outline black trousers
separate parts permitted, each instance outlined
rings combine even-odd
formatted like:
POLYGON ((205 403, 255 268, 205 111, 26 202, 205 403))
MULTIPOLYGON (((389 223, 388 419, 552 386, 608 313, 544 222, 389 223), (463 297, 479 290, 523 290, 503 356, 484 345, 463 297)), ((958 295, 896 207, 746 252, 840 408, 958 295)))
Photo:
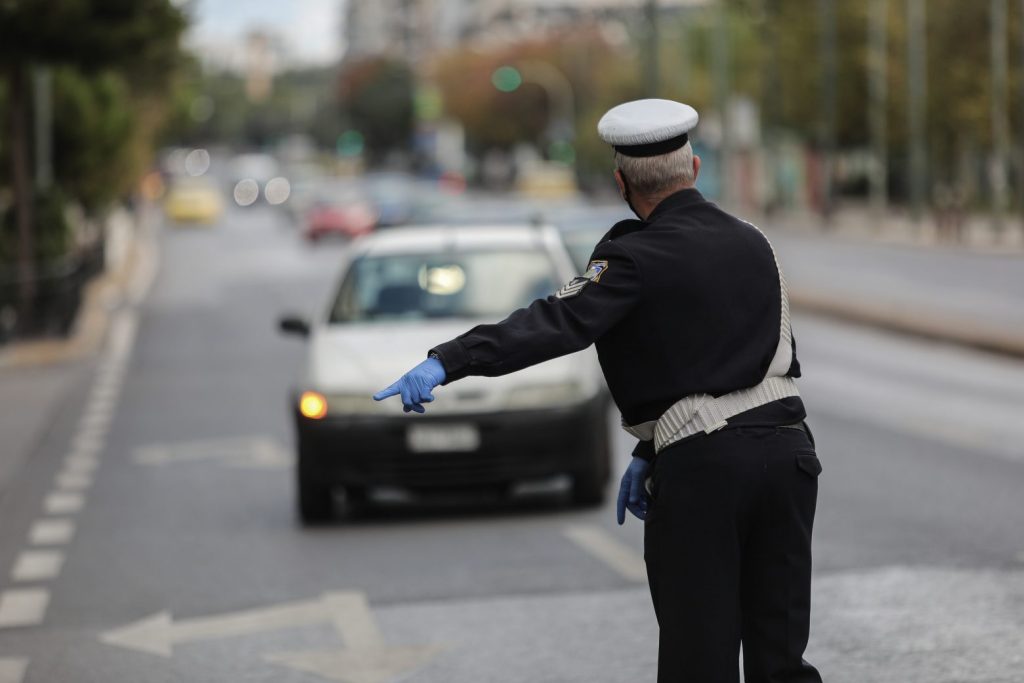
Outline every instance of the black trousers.
POLYGON ((650 483, 651 501, 645 525, 645 552, 650 588, 660 629, 658 683, 739 683, 739 649, 742 640, 745 683, 822 683, 818 671, 802 659, 809 635, 811 567, 811 538, 820 465, 808 432, 782 427, 740 427, 688 438, 662 451, 654 461, 650 483))

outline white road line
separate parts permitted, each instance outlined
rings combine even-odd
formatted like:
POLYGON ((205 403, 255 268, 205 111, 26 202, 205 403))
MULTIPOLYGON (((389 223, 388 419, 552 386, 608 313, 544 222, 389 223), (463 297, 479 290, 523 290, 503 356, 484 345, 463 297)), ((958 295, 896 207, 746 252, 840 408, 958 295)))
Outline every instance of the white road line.
POLYGON ((104 409, 89 408, 81 417, 76 435, 84 438, 102 436, 109 426, 114 414, 114 410, 112 406, 104 409))
POLYGON ((137 316, 130 312, 123 312, 113 319, 108 344, 107 358, 114 362, 124 361, 130 353, 136 332, 137 324, 137 316))
POLYGON ((47 495, 44 501, 44 507, 48 514, 64 514, 75 513, 81 510, 85 501, 84 496, 79 493, 54 492, 47 495))
POLYGON ((74 453, 65 459, 65 469, 69 471, 82 472, 91 472, 99 467, 99 460, 94 455, 80 454, 74 453))
POLYGON ((612 536, 599 526, 587 525, 574 525, 565 528, 563 532, 565 536, 586 551, 601 561, 625 578, 634 581, 646 581, 646 567, 642 557, 637 553, 612 536))
POLYGON ((0 628, 7 628, 37 625, 43 621, 50 597, 49 590, 37 588, 13 589, 0 592, 0 628))
POLYGON ((103 432, 97 432, 87 431, 79 433, 75 436, 72 442, 72 450, 80 452, 97 452, 103 448, 104 444, 104 428, 103 432))
POLYGON ((17 558, 11 572, 11 577, 13 581, 25 582, 50 580, 58 576, 64 564, 64 556, 62 552, 55 550, 31 550, 22 552, 17 558))
POLYGON ((66 519, 42 519, 34 522, 29 532, 29 543, 37 546, 46 545, 59 545, 68 543, 72 538, 76 529, 73 521, 66 519))
POLYGON ((57 475, 56 482, 57 488, 66 491, 83 491, 87 489, 92 485, 93 481, 91 474, 80 470, 64 470, 57 475))
POLYGON ((0 683, 22 683, 25 676, 29 661, 24 658, 0 658, 0 683))

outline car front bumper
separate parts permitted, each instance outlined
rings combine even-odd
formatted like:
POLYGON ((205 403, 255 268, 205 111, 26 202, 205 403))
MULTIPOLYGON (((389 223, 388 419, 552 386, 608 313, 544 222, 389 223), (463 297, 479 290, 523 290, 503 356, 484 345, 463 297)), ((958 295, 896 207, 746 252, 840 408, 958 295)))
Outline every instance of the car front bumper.
POLYGON ((607 438, 608 395, 601 393, 586 402, 568 407, 490 413, 432 416, 428 413, 423 416, 329 416, 320 420, 310 420, 295 413, 300 456, 318 475, 331 484, 363 486, 396 486, 414 489, 459 488, 490 484, 503 484, 589 470, 600 456, 597 452, 607 438), (473 425, 479 432, 479 445, 475 450, 417 452, 409 448, 406 431, 417 425, 473 425))

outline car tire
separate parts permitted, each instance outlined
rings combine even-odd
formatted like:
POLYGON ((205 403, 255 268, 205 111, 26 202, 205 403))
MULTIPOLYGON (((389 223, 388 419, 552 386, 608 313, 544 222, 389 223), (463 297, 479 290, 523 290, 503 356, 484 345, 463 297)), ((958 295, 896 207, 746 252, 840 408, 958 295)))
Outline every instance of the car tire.
POLYGON ((303 525, 309 526, 326 523, 332 519, 334 514, 333 493, 331 486, 323 480, 315 466, 312 455, 300 442, 296 470, 296 500, 299 519, 303 525))
POLYGON ((592 438, 585 440, 587 467, 573 473, 571 496, 573 504, 579 507, 596 507, 602 505, 606 499, 611 463, 611 448, 609 432, 606 416, 606 407, 602 407, 598 412, 590 431, 592 438))

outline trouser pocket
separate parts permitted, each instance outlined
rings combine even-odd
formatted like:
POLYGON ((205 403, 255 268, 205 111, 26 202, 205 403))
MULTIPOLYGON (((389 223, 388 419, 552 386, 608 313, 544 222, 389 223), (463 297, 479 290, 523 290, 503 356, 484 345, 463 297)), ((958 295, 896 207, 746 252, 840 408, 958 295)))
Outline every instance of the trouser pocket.
POLYGON ((803 450, 796 453, 796 466, 804 473, 813 478, 817 478, 822 473, 822 466, 819 459, 813 450, 803 450))

